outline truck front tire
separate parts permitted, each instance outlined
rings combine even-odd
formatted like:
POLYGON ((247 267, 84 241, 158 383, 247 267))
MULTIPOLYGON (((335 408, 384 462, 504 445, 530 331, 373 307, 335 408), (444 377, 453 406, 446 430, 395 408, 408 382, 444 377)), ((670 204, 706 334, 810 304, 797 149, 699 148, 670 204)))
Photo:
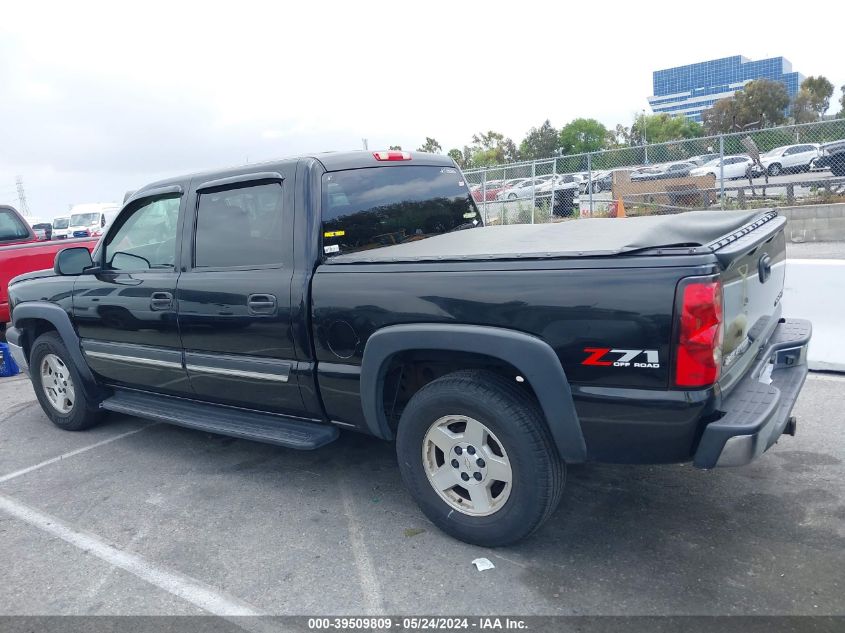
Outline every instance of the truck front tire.
POLYGON ((523 539, 542 525, 558 505, 565 480, 565 470, 539 408, 534 399, 513 381, 491 372, 467 370, 446 375, 426 385, 411 398, 402 414, 397 433, 397 454, 402 477, 423 512, 438 527, 455 538, 476 545, 492 547, 510 544, 523 539))
POLYGON ((79 431, 87 429, 98 423, 103 415, 96 403, 92 403, 84 392, 82 379, 72 361, 65 345, 57 332, 48 332, 38 337, 32 347, 29 360, 31 380, 38 400, 44 412, 57 427, 70 431, 79 431))

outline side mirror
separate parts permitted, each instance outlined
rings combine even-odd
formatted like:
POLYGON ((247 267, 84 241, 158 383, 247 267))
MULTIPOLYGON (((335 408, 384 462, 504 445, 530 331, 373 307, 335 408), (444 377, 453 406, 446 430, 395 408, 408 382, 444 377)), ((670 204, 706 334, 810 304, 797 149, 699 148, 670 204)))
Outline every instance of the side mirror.
POLYGON ((85 270, 93 267, 93 261, 89 250, 85 247, 74 247, 64 249, 58 252, 54 261, 54 272, 58 275, 66 276, 82 274, 85 270))

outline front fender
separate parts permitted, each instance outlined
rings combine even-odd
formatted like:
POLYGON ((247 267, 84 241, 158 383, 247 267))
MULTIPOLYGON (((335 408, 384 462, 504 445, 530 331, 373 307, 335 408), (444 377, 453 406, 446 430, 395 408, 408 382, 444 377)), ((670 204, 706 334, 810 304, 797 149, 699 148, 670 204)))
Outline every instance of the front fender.
POLYGON ((70 358, 80 375, 86 395, 96 401, 100 395, 100 389, 83 355, 79 338, 66 311, 56 304, 44 301, 31 301, 17 304, 13 311, 13 327, 15 331, 12 335, 26 351, 28 358, 31 347, 34 342, 32 329, 28 324, 38 321, 47 321, 55 328, 68 350, 70 358))
POLYGON ((368 428, 373 434, 384 439, 392 439, 393 435, 381 402, 385 379, 391 357, 401 352, 415 350, 435 350, 477 353, 497 358, 516 367, 535 392, 560 455, 566 462, 574 463, 586 461, 586 447, 567 378, 556 354, 548 344, 536 336, 502 328, 453 324, 402 324, 383 328, 374 333, 367 341, 363 355, 360 383, 362 405, 368 428))

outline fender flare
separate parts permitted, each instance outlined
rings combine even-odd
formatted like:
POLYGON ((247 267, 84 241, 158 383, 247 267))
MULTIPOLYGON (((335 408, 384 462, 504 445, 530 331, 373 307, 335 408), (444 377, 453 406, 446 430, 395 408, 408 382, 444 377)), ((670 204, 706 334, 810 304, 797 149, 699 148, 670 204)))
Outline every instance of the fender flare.
POLYGON ((516 367, 532 387, 537 397, 560 455, 566 462, 577 463, 586 461, 586 447, 567 378, 556 354, 548 344, 536 336, 504 328, 453 324, 403 324, 383 328, 375 332, 367 341, 363 354, 360 381, 362 407, 369 432, 388 441, 393 438, 381 400, 387 370, 391 357, 400 352, 414 350, 437 350, 478 353, 497 358, 516 367))
POLYGON ((30 350, 34 341, 21 323, 27 320, 45 320, 53 325, 67 348, 70 358, 83 381, 83 387, 87 396, 97 400, 101 397, 101 391, 94 376, 83 355, 80 340, 67 312, 57 304, 44 301, 33 301, 18 304, 13 311, 13 327, 20 332, 20 336, 26 336, 27 345, 30 350))

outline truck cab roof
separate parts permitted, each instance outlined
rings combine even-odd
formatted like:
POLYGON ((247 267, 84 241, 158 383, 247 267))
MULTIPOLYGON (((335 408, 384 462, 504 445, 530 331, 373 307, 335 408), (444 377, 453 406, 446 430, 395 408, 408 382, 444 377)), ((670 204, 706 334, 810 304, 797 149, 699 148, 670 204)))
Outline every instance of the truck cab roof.
POLYGON ((407 165, 418 165, 455 167, 454 161, 447 156, 421 152, 401 152, 410 157, 400 160, 380 160, 375 156, 382 151, 356 150, 358 151, 330 152, 309 154, 198 172, 170 178, 151 183, 143 187, 133 194, 130 198, 136 198, 148 191, 182 184, 189 180, 216 180, 252 172, 266 171, 271 172, 283 166, 289 166, 304 160, 311 160, 318 164, 327 172, 374 167, 389 167, 407 165))

